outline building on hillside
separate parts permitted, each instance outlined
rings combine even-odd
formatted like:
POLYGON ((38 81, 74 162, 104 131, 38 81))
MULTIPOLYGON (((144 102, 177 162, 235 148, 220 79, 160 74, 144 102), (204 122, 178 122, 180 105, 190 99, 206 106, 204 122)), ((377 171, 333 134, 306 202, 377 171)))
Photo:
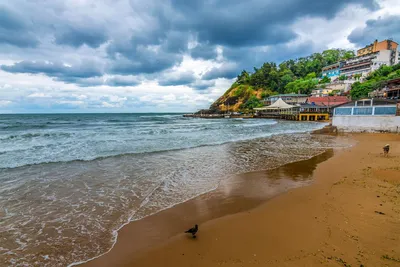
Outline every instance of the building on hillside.
POLYGON ((343 92, 349 91, 351 83, 348 81, 335 81, 325 85, 325 89, 337 90, 343 92))
POLYGON ((391 50, 382 50, 377 52, 347 60, 341 69, 341 75, 345 75, 347 77, 352 77, 357 74, 365 77, 371 72, 376 70, 383 65, 391 66, 392 57, 395 52, 391 50))
POLYGON ((388 81, 387 80, 385 88, 386 90, 386 98, 393 99, 400 99, 400 78, 396 78, 388 81))
POLYGON ((319 97, 330 96, 328 95, 334 93, 335 90, 327 88, 319 88, 312 90, 311 95, 311 96, 315 97, 319 97))
POLYGON ((392 79, 385 82, 384 87, 377 89, 373 91, 368 94, 369 97, 378 98, 382 98, 395 100, 400 99, 400 78, 394 78, 396 79, 392 79))
POLYGON ((322 70, 322 77, 326 76, 332 79, 334 79, 340 76, 340 70, 344 63, 345 62, 339 62, 323 67, 322 70))
POLYGON ((363 131, 372 132, 377 131, 400 132, 400 103, 394 100, 380 99, 364 99, 356 101, 350 102, 336 107, 334 110, 332 125, 336 127, 339 131, 358 132, 365 132, 363 131))
POLYGON ((268 97, 263 100, 264 105, 268 106, 274 103, 279 99, 281 99, 286 103, 290 105, 305 103, 308 97, 308 95, 304 94, 296 94, 292 93, 290 94, 285 94, 275 95, 268 97))
POLYGON ((354 75, 360 75, 363 77, 367 76, 371 72, 376 70, 383 65, 391 66, 400 62, 400 57, 399 48, 397 43, 391 40, 386 40, 379 42, 376 39, 373 43, 357 51, 357 57, 344 61, 338 62, 334 64, 327 66, 322 69, 322 76, 326 76, 330 77, 334 79, 342 75, 346 76, 348 79, 352 79, 354 75))
MULTIPOLYGON (((389 39, 378 42, 376 39, 372 44, 367 45, 366 47, 362 48, 357 51, 357 57, 371 54, 384 50, 389 50, 394 51, 398 50, 398 43, 397 43, 392 40, 389 39)), ((396 63, 395 62, 395 61, 393 61, 391 65, 396 63)))

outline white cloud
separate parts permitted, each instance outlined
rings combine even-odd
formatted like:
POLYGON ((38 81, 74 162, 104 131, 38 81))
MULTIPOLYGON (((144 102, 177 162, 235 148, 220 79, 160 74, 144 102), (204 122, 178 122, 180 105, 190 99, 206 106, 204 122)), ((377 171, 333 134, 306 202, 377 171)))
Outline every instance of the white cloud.
POLYGON ((55 103, 64 105, 79 106, 84 106, 85 104, 85 102, 83 101, 79 101, 65 100, 62 100, 58 101, 55 103))
POLYGON ((123 102, 127 100, 127 97, 122 97, 115 95, 111 95, 106 97, 108 98, 110 102, 123 102))
POLYGON ((88 96, 87 95, 79 94, 81 95, 77 94, 72 94, 72 96, 79 100, 84 100, 88 98, 88 96))
POLYGON ((163 100, 168 101, 175 101, 176 100, 176 96, 173 94, 170 94, 163 96, 163 100))
POLYGON ((36 92, 38 93, 33 93, 27 96, 29 98, 50 98, 53 96, 43 93, 42 93, 36 92))
POLYGON ((11 104, 12 102, 13 101, 5 100, 0 100, 0 107, 5 107, 11 104))
POLYGON ((106 102, 102 102, 102 107, 109 108, 113 108, 122 106, 118 103, 116 104, 114 104, 106 102))

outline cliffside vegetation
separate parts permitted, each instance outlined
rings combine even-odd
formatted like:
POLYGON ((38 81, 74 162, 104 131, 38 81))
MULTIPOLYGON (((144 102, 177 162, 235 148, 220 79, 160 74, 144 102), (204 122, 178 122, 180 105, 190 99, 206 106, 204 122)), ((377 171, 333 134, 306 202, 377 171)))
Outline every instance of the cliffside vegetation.
POLYGON ((392 66, 387 66, 383 65, 377 70, 371 73, 362 83, 358 81, 352 84, 352 88, 350 92, 352 99, 357 99, 367 97, 369 93, 376 89, 383 88, 385 81, 396 78, 400 78, 400 63, 392 66))
MULTIPOLYGON (((315 53, 307 57, 300 58, 293 60, 293 59, 285 61, 278 65, 273 62, 264 63, 260 68, 255 68, 251 73, 244 70, 238 75, 236 80, 228 90, 210 106, 210 112, 238 111, 245 111, 255 107, 262 106, 261 99, 274 94, 285 93, 299 93, 309 94, 318 84, 318 78, 321 74, 322 67, 338 62, 337 61, 355 57, 355 52, 341 49, 326 50, 321 53, 315 53)), ((328 77, 322 82, 329 82, 328 77)))

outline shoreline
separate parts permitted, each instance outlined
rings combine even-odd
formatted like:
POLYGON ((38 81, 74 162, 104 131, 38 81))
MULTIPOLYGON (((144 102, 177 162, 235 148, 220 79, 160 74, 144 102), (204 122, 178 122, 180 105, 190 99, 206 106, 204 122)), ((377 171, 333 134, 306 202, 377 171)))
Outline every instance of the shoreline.
MULTIPOLYGON (((131 255, 133 253, 138 254, 150 250, 159 243, 164 243, 168 241, 181 233, 184 228, 196 223, 203 223, 224 217, 254 209, 271 199, 294 188, 310 185, 313 181, 312 177, 312 173, 319 164, 334 156, 334 150, 339 151, 344 148, 329 148, 324 151, 308 159, 298 160, 284 164, 275 168, 238 174, 222 180, 217 188, 194 197, 186 201, 165 209, 158 212, 135 221, 128 222, 119 228, 117 232, 116 240, 111 248, 106 252, 94 258, 84 261, 70 264, 69 266, 119 266, 120 263, 106 261, 104 264, 103 258, 113 258, 114 251, 119 251, 124 250, 123 254, 131 255), (242 197, 237 194, 247 194, 255 189, 266 181, 273 182, 280 179, 284 182, 283 187, 279 191, 260 196, 266 191, 259 191, 256 197, 257 193, 251 192, 252 196, 242 197), (192 215, 195 219, 188 220, 185 212, 192 209, 198 205, 203 205, 207 206, 208 201, 213 208, 206 212, 213 214, 210 218, 202 211, 192 215), (167 233, 156 239, 147 233, 147 235, 142 233, 154 228, 158 230, 162 229, 167 233), (161 221, 170 220, 175 216, 180 217, 180 220, 168 225, 167 230, 165 225, 160 224, 161 221), (125 240, 127 236, 135 236, 135 242, 140 243, 140 246, 136 246, 125 240), (245 188, 250 179, 255 184, 250 188, 245 188), (293 180, 300 179, 303 180, 295 184, 293 180), (230 194, 223 193, 229 187, 230 194), (154 239, 148 243, 149 237, 154 239), (144 240, 147 245, 142 245, 144 240), (235 194, 230 191, 237 191, 235 194), (232 206, 239 205, 239 208, 232 206), (128 252, 125 247, 129 247, 128 252), (225 202, 232 202, 228 204, 225 202), (119 243, 124 245, 117 245, 119 243)), ((270 189, 276 189, 276 183, 270 189)))
MULTIPOLYGON (((337 154, 325 161, 318 163, 312 176, 313 181, 312 185, 289 190, 276 195, 268 200, 262 201, 258 205, 248 208, 227 214, 221 217, 212 218, 200 224, 199 238, 194 242, 190 242, 185 235, 181 234, 174 235, 163 242, 149 247, 137 256, 132 256, 131 251, 132 247, 117 246, 119 242, 123 242, 123 237, 127 240, 127 244, 135 242, 135 237, 134 232, 124 231, 122 229, 116 245, 109 253, 102 256, 83 265, 84 266, 158 266, 162 263, 163 266, 189 266, 189 257, 183 257, 182 253, 186 255, 189 254, 196 259, 190 262, 192 266, 210 266, 217 265, 215 261, 215 257, 227 262, 225 258, 237 255, 229 252, 219 246, 222 242, 211 241, 210 232, 220 236, 226 233, 225 228, 234 226, 236 221, 240 221, 241 224, 248 225, 251 220, 250 216, 261 216, 260 211, 280 214, 279 210, 276 209, 277 202, 282 205, 282 199, 285 200, 284 207, 289 202, 293 202, 293 196, 304 198, 306 193, 304 191, 311 191, 314 195, 317 188, 325 190, 330 189, 333 185, 345 183, 341 182, 344 178, 337 174, 352 171, 361 171, 356 168, 361 166, 355 163, 356 166, 346 166, 346 168, 329 170, 334 164, 339 163, 345 164, 349 160, 349 156, 357 156, 357 160, 365 160, 362 156, 358 155, 359 150, 368 151, 372 146, 379 149, 368 153, 369 158, 372 154, 376 162, 368 162, 368 164, 374 164, 379 168, 385 160, 378 156, 378 160, 376 160, 377 154, 379 155, 381 142, 394 142, 391 158, 394 163, 399 163, 399 155, 394 152, 400 147, 398 135, 384 134, 363 134, 354 136, 358 143, 355 147, 349 148, 337 154), (195 251, 203 252, 210 246, 217 246, 220 253, 213 253, 207 256, 202 253, 194 254, 195 251), (334 180, 327 180, 327 178, 321 177, 321 172, 327 175, 333 171, 336 175, 334 180), (179 254, 177 251, 183 251, 179 254), (215 232, 216 228, 219 231, 215 232)), ((235 247, 240 247, 239 251, 249 249, 242 244, 244 244, 242 239, 246 237, 241 234, 237 237, 235 233, 232 238, 236 239, 241 242, 235 242, 235 247)), ((171 217, 176 216, 173 211, 178 208, 174 207, 148 217, 157 216, 162 216, 162 214, 166 214, 171 217)), ((305 257, 303 252, 295 251, 303 255, 298 259, 306 259, 315 261, 315 257, 320 261, 320 257, 312 256, 320 254, 318 251, 305 257)), ((253 232, 250 226, 250 234, 245 236, 252 236, 251 243, 261 242, 253 232)), ((277 239, 278 243, 283 243, 288 242, 286 233, 283 238, 277 239)), ((332 255, 323 260, 328 264, 334 262, 332 255)), ((302 234, 298 231, 288 230, 294 236, 302 234)), ((392 244, 393 249, 400 253, 400 247, 392 244)), ((285 253, 278 251, 281 256, 293 254, 289 251, 285 253)), ((312 219, 306 219, 311 225, 315 224, 313 216, 312 219)), ((307 232, 309 226, 303 225, 302 232, 307 232)), ((312 237, 308 243, 315 245, 315 241, 312 237)), ((291 213, 295 212, 290 207, 286 206, 287 210, 291 213)), ((270 230, 259 234, 266 235, 271 234, 270 230)), ((267 225, 272 223, 259 218, 263 222, 267 225)), ((309 210, 301 210, 306 213, 311 213, 310 208, 306 208, 309 210)), ((244 201, 238 201, 245 206, 249 204, 244 201)), ((308 200, 312 206, 319 204, 308 200)), ((274 250, 274 246, 266 245, 269 249, 274 250)), ((400 173, 396 170, 390 177, 400 173)), ((225 265, 227 266, 237 266, 231 263, 225 265)), ((187 205, 188 201, 177 206, 187 205)), ((324 194, 316 194, 320 197, 326 196, 324 194)), ((323 231, 318 231, 321 235, 325 236, 323 231)), ((243 262, 247 256, 239 259, 243 262)), ((268 257, 264 257, 265 263, 268 261, 268 257)), ((296 262, 302 266, 302 260, 296 262)), ((232 240, 225 244, 232 245, 232 240)), ((392 180, 399 182, 397 179, 392 177, 392 180)), ((124 227, 128 228, 133 222, 124 227)), ((394 228, 395 231, 399 230, 400 234, 400 229, 394 228)), ((138 221, 138 222, 146 220, 146 218, 138 221)), ((315 232, 311 236, 315 238, 315 232)), ((390 255, 395 256, 392 251, 390 255)), ((342 260, 343 256, 337 258, 342 260)), ((297 206, 298 203, 291 203, 297 206)), ((277 260, 275 261, 283 263, 282 261, 277 260)), ((276 266, 283 266, 276 263, 276 266)), ((320 241, 318 237, 314 239, 320 241)), ((276 231, 282 233, 282 230, 276 231)), ((288 264, 288 266, 297 266, 288 264)), ((201 201, 196 204, 200 205, 201 201)), ((304 241, 298 240, 300 243, 304 241)), ((267 256, 272 254, 267 253, 267 256)), ((393 215, 398 216, 398 214, 393 215)))

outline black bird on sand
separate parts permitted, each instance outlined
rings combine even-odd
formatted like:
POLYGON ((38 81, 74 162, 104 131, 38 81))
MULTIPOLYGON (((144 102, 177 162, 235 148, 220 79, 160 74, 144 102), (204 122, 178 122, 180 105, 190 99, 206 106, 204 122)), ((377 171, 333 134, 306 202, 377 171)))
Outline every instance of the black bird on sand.
POLYGON ((197 223, 194 227, 189 229, 190 230, 185 231, 185 233, 189 233, 193 235, 191 236, 194 238, 196 238, 196 234, 198 231, 198 227, 197 223))

